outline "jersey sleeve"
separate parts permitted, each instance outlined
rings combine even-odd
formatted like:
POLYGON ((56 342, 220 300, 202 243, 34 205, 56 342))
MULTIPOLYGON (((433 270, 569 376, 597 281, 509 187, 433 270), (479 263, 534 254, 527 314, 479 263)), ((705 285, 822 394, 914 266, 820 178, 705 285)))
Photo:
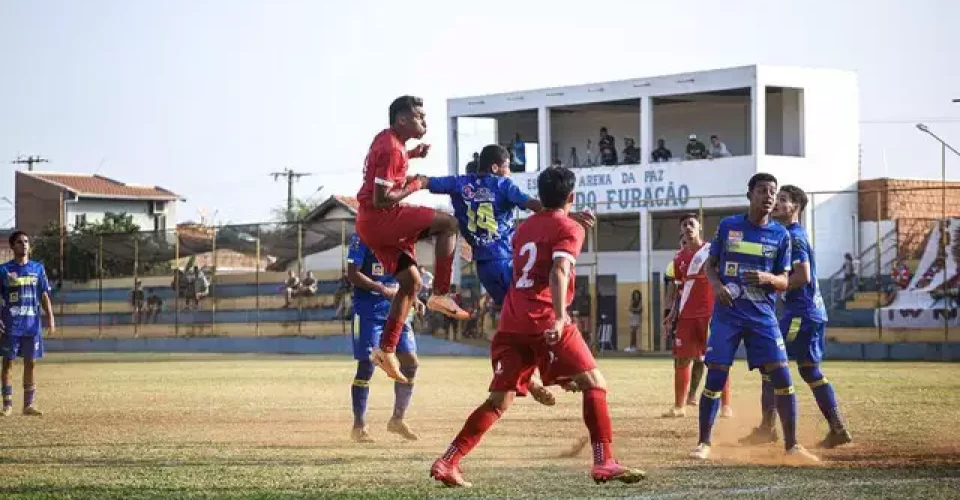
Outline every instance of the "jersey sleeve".
POLYGON ((445 176, 443 177, 430 177, 427 188, 431 193, 453 195, 457 190, 457 176, 445 176))
POLYGON ((50 293, 50 288, 48 279, 47 274, 43 265, 39 265, 38 280, 37 287, 38 297, 45 293, 49 295, 50 293))
POLYGON ((511 205, 523 208, 530 198, 527 194, 522 191, 518 185, 508 178, 505 178, 503 183, 501 185, 501 191, 503 196, 511 205))
POLYGON ((375 151, 373 156, 374 178, 374 182, 379 185, 385 186, 389 189, 394 187, 394 179, 402 178, 406 175, 404 153, 398 149, 393 147, 388 148, 384 147, 375 151))
POLYGON ((578 224, 571 220, 565 223, 560 226, 557 241, 554 243, 551 254, 551 259, 564 258, 569 260, 571 264, 576 264, 576 260, 582 248, 585 236, 585 230, 578 224))
POLYGON ((801 233, 795 235, 791 235, 791 243, 792 265, 809 262, 809 245, 808 243, 801 233))
POLYGON ((682 264, 681 251, 676 253, 672 262, 674 275, 674 280, 679 283, 683 282, 686 278, 685 268, 682 264))
POLYGON ((715 236, 710 245, 709 254, 712 258, 719 259, 721 255, 721 249, 723 248, 723 244, 727 237, 727 220, 723 219, 718 226, 715 236))
POLYGON ((357 266, 362 266, 366 250, 365 246, 362 242, 357 234, 353 234, 350 238, 348 251, 346 260, 348 264, 353 264, 357 266))
POLYGON ((785 232, 782 237, 778 245, 775 261, 774 260, 772 274, 781 274, 790 271, 791 267, 791 239, 788 233, 785 232))

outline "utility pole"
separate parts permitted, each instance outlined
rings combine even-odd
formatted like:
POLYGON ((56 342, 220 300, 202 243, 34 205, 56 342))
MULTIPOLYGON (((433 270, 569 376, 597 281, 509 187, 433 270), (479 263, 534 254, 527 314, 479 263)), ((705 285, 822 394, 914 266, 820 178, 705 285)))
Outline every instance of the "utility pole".
POLYGON ((288 218, 292 218, 293 210, 293 202, 294 198, 293 193, 293 183, 303 177, 313 175, 309 173, 296 172, 289 168, 285 168, 282 172, 273 172, 269 175, 273 177, 275 181, 279 180, 282 176, 286 178, 288 190, 287 197, 287 210, 288 218))
POLYGON ((49 159, 44 158, 38 155, 25 157, 21 156, 9 163, 14 164, 24 164, 28 166, 28 171, 34 171, 34 165, 38 163, 49 163, 49 159))

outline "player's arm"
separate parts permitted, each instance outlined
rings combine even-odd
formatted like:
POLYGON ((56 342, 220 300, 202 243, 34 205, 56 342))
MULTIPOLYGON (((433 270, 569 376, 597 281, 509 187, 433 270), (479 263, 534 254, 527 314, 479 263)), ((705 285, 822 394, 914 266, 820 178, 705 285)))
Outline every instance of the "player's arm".
POLYGON ((565 309, 565 305, 567 301, 567 284, 569 283, 571 263, 570 257, 565 256, 555 256, 549 277, 549 285, 551 293, 552 305, 555 316, 554 328, 547 332, 547 339, 548 343, 553 343, 558 342, 567 323, 567 317, 565 309))
POLYGON ((55 319, 52 304, 50 297, 50 289, 45 270, 41 269, 39 282, 38 285, 38 291, 41 298, 41 305, 44 311, 49 331, 52 333, 56 331, 55 319))
POLYGON ((457 176, 442 176, 440 177, 424 177, 423 186, 430 192, 434 194, 440 194, 453 195, 457 190, 457 176))
POLYGON ((363 290, 378 293, 385 296, 392 296, 394 290, 386 288, 383 284, 373 280, 361 272, 359 267, 353 263, 347 263, 347 277, 351 284, 356 287, 363 290))
POLYGON ((812 281, 812 275, 809 260, 809 253, 807 245, 803 238, 793 238, 791 251, 793 263, 791 272, 789 276, 788 291, 802 288, 812 281))
POLYGON ((422 188, 422 180, 419 176, 408 182, 401 188, 395 188, 392 184, 388 185, 384 185, 378 182, 374 187, 374 196, 373 203, 376 208, 388 208, 394 206, 404 199, 422 188))
POLYGON ((391 179, 398 177, 405 162, 400 151, 391 150, 378 153, 372 160, 375 176, 373 203, 376 208, 388 208, 395 205, 405 198, 422 188, 425 177, 419 176, 408 178, 402 187, 396 186, 391 179))
POLYGON ((776 291, 787 291, 789 284, 789 272, 791 268, 791 250, 790 237, 785 235, 778 246, 777 253, 774 260, 772 272, 766 272, 754 270, 743 272, 744 279, 747 284, 757 286, 767 286, 771 287, 776 291))

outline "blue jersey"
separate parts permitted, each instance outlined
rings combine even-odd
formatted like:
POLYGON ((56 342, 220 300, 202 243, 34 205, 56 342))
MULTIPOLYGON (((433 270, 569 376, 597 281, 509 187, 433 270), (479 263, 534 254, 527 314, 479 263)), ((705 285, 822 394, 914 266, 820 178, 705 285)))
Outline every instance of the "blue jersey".
POLYGON ((811 247, 805 230, 797 222, 786 226, 791 239, 792 267, 802 263, 809 263, 811 282, 799 289, 786 292, 785 298, 785 315, 793 317, 798 317, 819 322, 827 322, 827 316, 823 300, 819 289, 817 271, 814 253, 811 247))
POLYGON ((428 189, 433 193, 450 195, 461 233, 473 250, 474 261, 501 260, 508 260, 512 258, 511 240, 516 228, 514 209, 525 205, 530 198, 509 178, 500 176, 467 174, 467 175, 430 178, 428 189))
POLYGON ((748 285, 744 282, 743 273, 752 270, 781 274, 790 270, 791 260, 790 236, 782 225, 771 221, 762 227, 750 222, 746 214, 724 218, 720 223, 710 249, 710 255, 717 259, 719 277, 733 297, 733 305, 729 307, 723 305, 718 301, 715 305, 713 316, 715 320, 742 326, 758 325, 769 326, 778 326, 775 308, 776 294, 774 288, 748 285))
POLYGON ((0 266, 0 297, 3 303, 0 318, 4 326, 5 331, 4 335, 17 337, 22 336, 38 336, 41 332, 41 295, 50 292, 48 281, 43 265, 34 261, 29 261, 22 265, 12 260, 0 266))
MULTIPOLYGON (((353 234, 350 238, 347 262, 358 267, 361 273, 372 280, 387 286, 396 286, 397 282, 393 276, 386 273, 383 266, 372 251, 362 242, 357 234, 353 234)), ((389 311, 391 301, 383 295, 353 286, 353 302, 355 313, 360 317, 386 320, 389 311)))

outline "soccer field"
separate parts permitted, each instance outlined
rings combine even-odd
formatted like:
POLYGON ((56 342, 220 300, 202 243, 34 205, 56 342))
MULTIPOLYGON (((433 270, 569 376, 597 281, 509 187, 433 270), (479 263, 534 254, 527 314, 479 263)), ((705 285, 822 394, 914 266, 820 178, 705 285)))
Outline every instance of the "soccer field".
MULTIPOLYGON (((519 401, 463 463, 466 476, 476 486, 468 491, 443 488, 428 477, 429 465, 445 448, 471 410, 484 398, 491 370, 487 360, 475 358, 424 358, 408 420, 422 438, 411 445, 384 431, 394 400, 392 385, 379 372, 372 383, 368 421, 377 443, 360 445, 348 440, 352 419, 349 390, 355 363, 345 358, 293 356, 143 355, 51 355, 38 368, 38 404, 47 414, 37 419, 17 415, 0 421, 0 493, 5 497, 140 498, 431 497, 553 498, 623 497, 636 498, 960 498, 960 364, 826 362, 824 372, 833 382, 856 444, 821 454, 823 464, 790 468, 779 464, 780 447, 743 448, 734 443, 758 421, 759 378, 741 363, 733 369, 734 420, 718 420, 714 461, 704 465, 684 458, 696 442, 697 417, 674 420, 658 418, 672 401, 672 368, 667 359, 616 359, 600 361, 609 384, 617 454, 622 461, 648 470, 648 480, 635 485, 596 485, 589 479, 589 453, 573 459, 556 458, 585 430, 580 417, 580 395, 558 393, 557 407, 542 407, 528 398, 519 401)), ((826 430, 807 387, 799 383, 801 442, 811 448, 826 430)), ((15 366, 16 410, 20 410, 20 367, 15 366)))

